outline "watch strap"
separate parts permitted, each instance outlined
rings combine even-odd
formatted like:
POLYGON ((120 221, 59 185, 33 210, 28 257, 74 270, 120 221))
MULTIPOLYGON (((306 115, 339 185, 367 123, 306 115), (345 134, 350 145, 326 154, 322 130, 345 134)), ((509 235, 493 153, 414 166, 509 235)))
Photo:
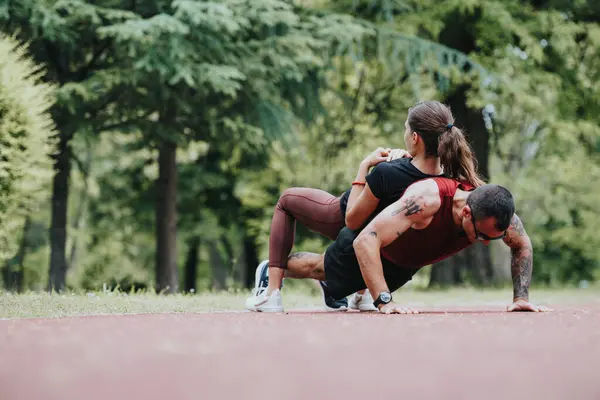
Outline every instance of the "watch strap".
POLYGON ((373 303, 375 307, 377 307, 381 304, 387 304, 391 302, 392 301, 392 297, 390 292, 382 291, 384 292, 380 292, 378 296, 373 303), (382 294, 386 294, 388 295, 385 297, 389 297, 389 300, 385 301, 382 298, 382 294))

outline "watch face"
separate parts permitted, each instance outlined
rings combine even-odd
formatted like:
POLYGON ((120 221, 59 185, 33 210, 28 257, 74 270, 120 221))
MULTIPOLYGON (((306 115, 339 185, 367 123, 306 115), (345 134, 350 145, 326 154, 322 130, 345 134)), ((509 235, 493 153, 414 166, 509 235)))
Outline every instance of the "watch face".
POLYGON ((391 301, 391 294, 386 292, 384 292, 380 294, 380 297, 383 302, 386 303, 391 301))

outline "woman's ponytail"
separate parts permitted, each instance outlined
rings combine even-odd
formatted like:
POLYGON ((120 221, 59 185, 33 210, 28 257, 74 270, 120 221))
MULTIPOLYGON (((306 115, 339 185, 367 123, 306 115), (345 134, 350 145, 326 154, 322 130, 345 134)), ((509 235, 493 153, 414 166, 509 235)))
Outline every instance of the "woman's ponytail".
POLYGON ((438 154, 440 158, 440 162, 444 170, 444 175, 452 179, 459 181, 465 181, 476 187, 486 184, 479 176, 477 172, 477 162, 471 147, 460 129, 450 123, 446 127, 446 131, 439 136, 438 149, 438 154))
POLYGON ((471 147, 460 129, 453 125, 454 118, 449 107, 437 101, 427 101, 418 104, 409 110, 408 121, 409 127, 421 137, 425 146, 425 156, 432 156, 439 157, 441 165, 444 170, 444 175, 452 179, 470 184, 475 187, 482 186, 485 182, 477 175, 477 162, 471 147))

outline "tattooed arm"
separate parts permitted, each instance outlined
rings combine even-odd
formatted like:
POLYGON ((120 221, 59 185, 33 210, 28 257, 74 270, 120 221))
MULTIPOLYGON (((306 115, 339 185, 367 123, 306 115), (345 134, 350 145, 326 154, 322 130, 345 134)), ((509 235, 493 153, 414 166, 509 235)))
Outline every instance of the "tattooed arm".
POLYGON ((533 305, 529 301, 529 288, 532 276, 533 260, 533 248, 530 240, 519 217, 515 214, 512 219, 511 224, 503 241, 511 248, 511 272, 513 283, 513 304, 508 307, 508 311, 550 311, 550 309, 533 305))
POLYGON ((529 296, 528 292, 531 280, 533 263, 533 251, 531 242, 527 234, 519 217, 515 214, 512 219, 511 223, 504 241, 511 249, 511 272, 513 283, 513 296, 514 300, 521 299, 528 301, 529 296))
POLYGON ((389 245, 412 226, 423 228, 430 221, 432 216, 440 207, 439 190, 434 180, 425 180, 414 184, 408 188, 402 198, 385 209, 370 222, 361 232, 354 241, 354 247, 363 277, 371 294, 375 299, 382 291, 390 291, 384 279, 383 268, 380 253, 380 249, 389 245))

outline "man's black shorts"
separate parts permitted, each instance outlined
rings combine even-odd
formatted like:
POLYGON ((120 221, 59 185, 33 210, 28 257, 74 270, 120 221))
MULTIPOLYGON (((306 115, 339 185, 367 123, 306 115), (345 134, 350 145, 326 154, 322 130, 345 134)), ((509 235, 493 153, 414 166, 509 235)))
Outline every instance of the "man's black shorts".
MULTIPOLYGON (((366 289, 366 285, 362 276, 359 264, 353 248, 353 242, 356 237, 356 233, 345 226, 340 232, 337 238, 326 250, 324 260, 324 266, 326 278, 327 294, 337 299, 341 299, 360 290, 366 289)), ((391 292, 396 290, 412 279, 412 276, 419 270, 400 267, 382 257, 382 261, 385 279, 391 292)), ((378 294, 371 294, 375 297, 378 294)))

